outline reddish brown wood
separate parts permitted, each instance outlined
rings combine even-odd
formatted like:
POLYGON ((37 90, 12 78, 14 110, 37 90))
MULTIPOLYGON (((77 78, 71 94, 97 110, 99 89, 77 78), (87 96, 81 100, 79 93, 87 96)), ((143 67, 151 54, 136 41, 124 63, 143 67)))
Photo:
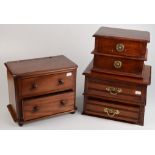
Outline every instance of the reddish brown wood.
POLYGON ((94 56, 94 66, 93 70, 98 72, 102 72, 110 74, 114 74, 124 76, 136 77, 141 78, 143 69, 144 63, 147 59, 147 43, 150 42, 150 36, 149 32, 132 30, 119 29, 113 28, 101 27, 96 33, 94 36, 95 38, 95 48, 93 52, 94 56), (114 65, 114 61, 118 61, 122 63, 122 67, 120 68, 115 68, 114 65))
POLYGON ((126 121, 134 123, 139 123, 140 109, 137 105, 137 107, 133 106, 128 106, 121 104, 113 102, 107 102, 103 100, 98 100, 91 98, 87 97, 86 103, 86 107, 84 113, 89 115, 90 114, 107 118, 113 119, 126 121), (111 108, 113 111, 117 111, 120 113, 116 114, 114 112, 110 112, 111 108), (106 107, 109 111, 107 112, 105 112, 106 107))
POLYGON ((74 74, 73 70, 69 71, 69 70, 66 72, 64 72, 57 74, 48 75, 38 76, 31 78, 27 78, 23 79, 20 81, 21 85, 20 93, 22 97, 36 96, 39 95, 46 93, 51 93, 59 91, 68 90, 72 89, 74 85, 74 77, 72 76, 67 77, 67 74, 70 73, 73 75, 75 75, 74 74))
POLYGON ((105 81, 104 79, 109 80, 114 82, 112 83, 117 83, 121 82, 128 83, 131 85, 133 82, 133 84, 137 84, 146 86, 151 84, 151 66, 145 65, 144 66, 144 71, 143 69, 144 75, 143 73, 143 78, 139 79, 140 78, 135 78, 127 77, 116 75, 112 75, 104 73, 93 72, 92 70, 93 68, 93 61, 91 61, 89 65, 87 67, 83 74, 84 75, 88 77, 90 77, 94 79, 99 79, 105 81))
POLYGON ((94 37, 103 37, 108 38, 119 39, 133 41, 146 42, 150 42, 150 33, 146 31, 132 30, 127 29, 113 28, 105 27, 101 27, 94 35, 94 37))
POLYGON ((5 64, 7 68, 10 72, 12 75, 17 76, 25 76, 23 77, 34 75, 32 76, 45 73, 43 74, 48 74, 54 72, 61 72, 65 70, 72 69, 78 68, 77 67, 77 65, 67 58, 65 56, 61 55, 59 56, 47 57, 43 58, 39 58, 26 60, 14 61, 5 63, 5 64))
POLYGON ((108 74, 104 74, 93 72, 92 73, 93 64, 93 60, 90 65, 87 68, 84 73, 85 77, 85 82, 84 99, 85 97, 84 104, 84 108, 83 113, 89 115, 108 118, 116 120, 119 120, 137 124, 142 125, 144 124, 144 114, 146 102, 147 85, 149 85, 151 81, 150 82, 151 72, 151 67, 149 66, 145 66, 144 69, 144 74, 142 79, 138 79, 120 76, 115 76, 108 74), (105 108, 105 106, 111 108, 118 109, 120 104, 125 109, 120 117, 114 118, 108 117, 105 113, 100 111, 102 108, 98 108, 102 106, 105 108), (105 89, 109 88, 110 87, 118 88, 122 90, 120 93, 114 94, 109 94, 111 93, 105 89), (138 111, 135 118, 131 118, 135 116, 132 112, 128 114, 128 109, 132 108, 135 109, 135 106, 138 111), (141 94, 136 95, 136 91, 141 92, 141 94), (93 106, 91 105, 91 109, 87 109, 90 108, 90 104, 92 104, 93 101, 93 106), (130 117, 125 117, 128 116, 130 117))
POLYGON ((98 98, 103 97, 107 100, 113 101, 117 101, 133 105, 146 104, 143 102, 146 98, 146 89, 148 88, 141 85, 135 85, 133 84, 127 85, 127 83, 123 82, 116 83, 109 80, 108 79, 100 80, 95 79, 86 77, 87 89, 86 93, 89 94, 94 95, 92 96, 97 96, 98 98), (116 88, 121 90, 122 91, 116 94, 111 93, 108 89, 110 88, 116 88), (136 94, 139 92, 141 94, 136 94))
POLYGON ((21 126, 25 123, 35 119, 39 119, 43 117, 53 116, 64 113, 72 113, 76 111, 75 99, 76 97, 76 75, 77 65, 64 56, 57 56, 55 57, 41 58, 35 59, 18 61, 10 62, 5 63, 7 68, 8 78, 9 98, 10 102, 10 106, 15 112, 14 114, 16 115, 18 124, 21 126), (63 107, 58 108, 58 99, 63 101, 61 104, 65 104, 63 100, 69 102, 63 107), (32 109, 35 114, 32 114, 32 109), (38 109, 39 106, 42 109, 38 109))
POLYGON ((119 58, 111 56, 95 55, 94 58, 94 62, 93 66, 94 64, 93 70, 95 71, 107 73, 109 74, 113 74, 125 76, 137 77, 142 78, 142 74, 144 63, 144 61, 138 60, 134 60, 122 58, 119 58), (120 61, 122 64, 121 68, 116 68, 114 65, 114 64, 116 61, 120 61))
POLYGON ((111 119, 133 123, 141 125, 144 125, 144 116, 147 97, 147 86, 151 84, 151 67, 144 64, 147 59, 148 50, 147 49, 147 45, 150 41, 150 36, 149 32, 132 30, 129 30, 114 28, 101 27, 94 35, 95 39, 95 47, 92 53, 94 55, 94 59, 87 68, 84 73, 85 77, 84 102, 83 114, 84 114, 111 119), (111 113, 110 115, 107 111, 111 113))
POLYGON ((95 52, 97 51, 99 53, 116 55, 117 56, 123 56, 131 58, 129 57, 131 57, 139 59, 139 58, 144 59, 145 59, 145 55, 147 50, 147 43, 143 42, 133 41, 117 39, 106 38, 96 37, 95 42, 95 49, 94 53, 95 52), (123 44, 125 49, 123 50, 125 51, 119 52, 116 50, 117 43, 118 45, 119 43, 123 44))
POLYGON ((43 97, 33 98, 35 99, 29 99, 23 100, 22 106, 23 108, 23 117, 24 121, 32 120, 34 119, 43 117, 53 115, 60 113, 62 113, 74 110, 74 92, 67 92, 69 93, 64 93, 56 95, 51 95, 43 97))

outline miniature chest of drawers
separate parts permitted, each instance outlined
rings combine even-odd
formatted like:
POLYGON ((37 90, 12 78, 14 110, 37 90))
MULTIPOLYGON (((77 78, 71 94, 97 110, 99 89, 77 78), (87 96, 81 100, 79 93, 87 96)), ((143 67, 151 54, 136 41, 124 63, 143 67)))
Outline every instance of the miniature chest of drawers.
POLYGON ((122 121, 128 122, 140 125, 144 125, 144 117, 147 95, 147 87, 151 82, 151 66, 144 65, 144 61, 146 61, 148 52, 147 45, 150 41, 150 33, 145 31, 130 30, 124 29, 102 27, 94 34, 95 40, 95 47, 92 54, 94 54, 94 58, 84 73, 85 77, 84 102, 83 114, 101 117, 122 121))
POLYGON ((37 59, 25 60, 10 62, 5 63, 7 70, 8 82, 9 94, 9 98, 10 104, 7 106, 14 120, 21 126, 25 123, 38 119, 55 115, 66 113, 74 113, 76 110, 75 100, 76 96, 76 75, 77 65, 64 56, 57 56, 53 57, 39 58, 37 59))
POLYGON ((130 30, 114 28, 101 27, 94 35, 95 39, 95 48, 93 52, 94 56, 94 65, 93 70, 96 71, 110 74, 114 74, 124 76, 128 76, 133 77, 142 78, 144 73, 143 71, 144 63, 147 59, 147 45, 150 41, 150 33, 145 31, 130 30))
POLYGON ((151 74, 151 67, 149 66, 145 66, 144 71, 144 75, 142 79, 133 78, 107 74, 99 73, 92 72, 93 64, 93 60, 84 73, 85 77, 84 103, 84 108, 83 113, 89 115, 107 118, 122 121, 128 122, 136 124, 143 125, 144 123, 144 117, 147 95, 147 86, 150 85, 151 79, 150 80, 151 74))

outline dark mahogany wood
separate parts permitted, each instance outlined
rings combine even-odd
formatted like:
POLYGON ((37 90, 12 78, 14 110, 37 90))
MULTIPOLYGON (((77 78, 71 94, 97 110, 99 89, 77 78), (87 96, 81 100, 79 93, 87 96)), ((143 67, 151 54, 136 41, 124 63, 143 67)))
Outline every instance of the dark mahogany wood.
POLYGON ((124 29, 102 27, 94 34, 95 40, 95 47, 92 53, 95 57, 87 68, 84 73, 85 77, 84 102, 83 113, 84 114, 116 120, 128 122, 141 125, 144 125, 144 117, 147 95, 147 86, 151 84, 151 67, 144 64, 147 59, 148 52, 147 45, 150 41, 150 33, 145 31, 130 30, 124 29))
POLYGON ((74 97, 74 92, 67 92, 69 93, 64 93, 56 95, 52 95, 30 99, 23 100, 22 106, 23 108, 23 117, 24 121, 32 120, 34 119, 52 115, 59 113, 69 112, 73 110, 74 108, 74 103, 73 105, 74 97))
POLYGON ((135 60, 129 59, 118 57, 112 56, 98 55, 94 55, 94 65, 93 70, 95 71, 102 72, 110 74, 113 74, 125 76, 129 76, 133 77, 142 78, 142 74, 144 63, 144 61, 140 60, 135 60), (115 66, 115 62, 119 62, 117 61, 121 62, 121 66, 120 68, 116 68, 115 66))
POLYGON ((92 71, 93 65, 93 60, 84 72, 85 78, 84 103, 84 108, 83 113, 89 115, 117 120, 128 122, 136 124, 143 125, 144 123, 144 116, 146 101, 147 86, 150 85, 151 81, 151 67, 149 66, 144 66, 144 73, 142 79, 135 78, 131 78, 117 75, 112 75, 104 73, 100 73, 94 72, 92 71), (112 109, 116 110, 119 110, 120 114, 113 117, 108 116, 108 114, 104 112, 105 107, 106 108, 112 109), (109 92, 109 88, 114 88, 118 90, 120 89, 121 91, 116 92, 112 89, 109 92))
POLYGON ((145 42, 141 42, 130 40, 129 42, 129 40, 109 38, 104 38, 104 35, 102 39, 102 37, 96 37, 95 42, 95 47, 94 52, 97 52, 103 54, 109 54, 119 56, 123 56, 131 58, 135 58, 140 59, 138 58, 145 59, 145 55, 147 51, 147 43, 145 42), (117 44, 121 44, 120 43, 124 45, 124 50, 122 52, 118 52, 116 48, 117 44))
POLYGON ((138 124, 139 123, 140 109, 138 106, 127 106, 119 103, 106 101, 104 100, 99 100, 91 98, 90 99, 87 95, 86 105, 84 113, 87 114, 99 116, 112 119, 120 120, 138 124))
POLYGON ((114 74, 124 76, 128 76, 133 77, 142 78, 142 74, 144 63, 147 59, 147 53, 148 53, 147 49, 147 45, 150 41, 150 33, 145 31, 130 30, 124 29, 112 28, 102 27, 94 34, 95 40, 95 47, 92 53, 93 55, 94 53, 94 66, 93 70, 98 72, 102 72, 110 74, 114 74), (114 64, 116 60, 117 61, 123 65, 119 68, 116 68, 114 64))
POLYGON ((120 39, 132 41, 132 40, 142 42, 150 42, 150 33, 146 31, 133 30, 116 28, 102 27, 92 36, 97 37, 101 37, 110 38, 108 37, 115 39, 120 39))
POLYGON ((50 57, 25 60, 10 62, 5 63, 7 69, 8 81, 9 97, 10 105, 9 103, 8 108, 14 120, 21 126, 25 123, 38 119, 56 115, 64 113, 72 113, 76 111, 75 98, 76 100, 76 77, 77 65, 64 56, 57 56, 53 57, 50 57))

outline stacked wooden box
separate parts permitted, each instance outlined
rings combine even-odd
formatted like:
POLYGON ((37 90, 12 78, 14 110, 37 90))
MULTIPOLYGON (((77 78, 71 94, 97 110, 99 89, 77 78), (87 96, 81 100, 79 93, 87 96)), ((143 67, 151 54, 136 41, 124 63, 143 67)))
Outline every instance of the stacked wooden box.
POLYGON ((146 102, 147 91, 147 87, 151 82, 151 67, 144 64, 147 59, 147 45, 150 41, 150 36, 149 32, 130 30, 111 28, 102 27, 94 34, 95 40, 95 48, 92 54, 94 54, 94 58, 90 64, 84 72, 85 78, 84 103, 84 107, 83 114, 107 118, 122 121, 128 122, 141 125, 144 125, 144 117, 146 102))

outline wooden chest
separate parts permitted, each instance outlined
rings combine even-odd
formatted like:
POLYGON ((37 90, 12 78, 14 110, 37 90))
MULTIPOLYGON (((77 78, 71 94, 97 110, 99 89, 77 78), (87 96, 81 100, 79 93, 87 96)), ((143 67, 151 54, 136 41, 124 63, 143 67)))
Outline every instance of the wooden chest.
POLYGON ((84 103, 84 108, 83 113, 89 115, 107 118, 117 120, 128 122, 136 124, 143 125, 144 123, 144 115, 146 103, 146 99, 147 87, 150 84, 151 80, 151 67, 149 66, 144 66, 144 74, 142 79, 133 78, 107 74, 99 73, 92 72, 93 64, 93 60, 84 73, 85 77, 84 103))
POLYGON ((95 47, 92 53, 93 55, 94 53, 94 66, 92 70, 94 71, 112 74, 141 78, 143 77, 143 71, 144 63, 147 59, 147 45, 150 41, 150 36, 149 32, 142 31, 128 30, 112 28, 101 27, 94 35, 95 39, 95 47))
POLYGON ((14 120, 21 126, 25 123, 33 120, 51 116, 66 113, 74 113, 76 110, 75 100, 76 94, 76 75, 77 65, 64 56, 57 56, 53 57, 50 57, 19 61, 9 62, 5 63, 7 70, 8 80, 9 96, 10 104, 7 106, 14 120))

